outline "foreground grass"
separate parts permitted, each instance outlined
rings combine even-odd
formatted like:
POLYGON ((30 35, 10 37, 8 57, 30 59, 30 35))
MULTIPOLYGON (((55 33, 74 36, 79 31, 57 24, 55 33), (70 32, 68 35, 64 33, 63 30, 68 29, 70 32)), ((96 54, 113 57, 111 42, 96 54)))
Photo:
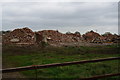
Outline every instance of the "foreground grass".
MULTIPOLYGON (((12 67, 17 67, 33 65, 49 64, 54 63, 60 63, 72 61, 88 60, 101 58, 114 57, 118 57, 120 54, 118 54, 118 47, 115 45, 111 45, 113 46, 105 46, 99 47, 101 46, 95 47, 60 47, 61 48, 48 47, 43 49, 31 48, 28 51, 28 48, 13 47, 9 48, 8 47, 4 49, 3 50, 3 60, 4 64, 9 65, 12 67), (16 51, 18 52, 15 52, 16 51)), ((110 73, 117 73, 119 68, 118 64, 119 62, 118 60, 115 60, 111 61, 107 61, 103 62, 91 63, 75 65, 60 67, 56 67, 44 69, 41 69, 37 70, 37 74, 38 78, 75 78, 90 77, 96 75, 98 75, 110 73)), ((29 78, 34 78, 36 77, 35 70, 30 70, 32 71, 27 71, 19 72, 29 78)), ((113 76, 112 78, 114 78, 113 76)))

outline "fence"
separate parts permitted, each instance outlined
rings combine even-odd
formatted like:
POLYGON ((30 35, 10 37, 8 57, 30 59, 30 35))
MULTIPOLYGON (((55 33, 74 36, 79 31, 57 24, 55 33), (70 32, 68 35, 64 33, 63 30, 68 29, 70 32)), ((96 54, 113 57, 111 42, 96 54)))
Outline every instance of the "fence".
MULTIPOLYGON (((39 65, 35 65, 23 67, 12 68, 4 69, 0 70, 1 72, 2 70, 2 73, 14 72, 21 71, 32 70, 36 70, 36 79, 37 77, 37 69, 41 69, 53 67, 64 66, 70 65, 81 64, 89 63, 98 62, 106 61, 113 60, 119 60, 120 58, 120 57, 112 57, 108 58, 103 58, 97 59, 89 60, 75 61, 71 62, 57 63, 51 64, 39 65)), ((119 76, 120 75, 120 71, 119 73, 109 74, 100 75, 87 78, 79 78, 83 80, 95 79, 107 77, 115 76, 119 76)))

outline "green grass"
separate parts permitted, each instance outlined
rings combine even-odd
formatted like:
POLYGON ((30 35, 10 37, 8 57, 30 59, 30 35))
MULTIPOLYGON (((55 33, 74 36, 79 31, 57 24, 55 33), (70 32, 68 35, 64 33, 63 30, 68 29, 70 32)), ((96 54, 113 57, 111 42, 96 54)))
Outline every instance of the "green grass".
MULTIPOLYGON (((111 45, 113 46, 105 46, 99 47, 101 46, 93 47, 82 47, 84 46, 78 47, 61 47, 57 48, 53 47, 47 47, 43 49, 31 47, 29 48, 23 48, 25 49, 18 47, 4 47, 3 50, 3 61, 5 65, 10 65, 10 67, 17 67, 33 65, 49 64, 54 63, 60 63, 72 61, 88 60, 101 58, 114 57, 118 57, 120 54, 116 53, 118 52, 118 47, 115 45, 111 45), (15 52, 16 51, 18 52, 15 52)), ((118 65, 119 61, 117 60, 113 60, 111 61, 107 61, 94 63, 90 63, 74 65, 67 66, 61 67, 57 67, 42 69, 38 69, 37 72, 38 78, 74 78, 91 77, 91 76, 104 74, 111 73, 117 73, 119 68, 118 65)), ((25 71, 19 72, 28 78, 35 78, 35 70, 31 70, 29 71, 25 71)), ((108 80, 110 79, 108 78, 107 78, 108 80)), ((114 78, 113 76, 112 78, 114 78)))

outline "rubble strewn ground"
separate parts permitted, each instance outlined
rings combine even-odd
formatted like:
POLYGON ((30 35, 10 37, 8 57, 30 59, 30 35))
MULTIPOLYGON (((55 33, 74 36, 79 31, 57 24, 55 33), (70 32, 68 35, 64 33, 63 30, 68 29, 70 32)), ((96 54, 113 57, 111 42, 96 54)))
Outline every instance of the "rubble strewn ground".
POLYGON ((16 29, 3 35, 3 44, 16 44, 21 45, 40 44, 41 42, 45 42, 53 46, 68 46, 75 45, 73 46, 93 45, 100 45, 96 43, 104 44, 102 43, 107 44, 108 44, 120 42, 120 36, 111 34, 104 35, 100 35, 100 34, 93 31, 90 31, 82 35, 78 33, 73 33, 65 34, 58 32, 60 31, 50 30, 46 30, 35 32, 34 33, 31 29, 27 28, 24 28, 20 29, 16 29))

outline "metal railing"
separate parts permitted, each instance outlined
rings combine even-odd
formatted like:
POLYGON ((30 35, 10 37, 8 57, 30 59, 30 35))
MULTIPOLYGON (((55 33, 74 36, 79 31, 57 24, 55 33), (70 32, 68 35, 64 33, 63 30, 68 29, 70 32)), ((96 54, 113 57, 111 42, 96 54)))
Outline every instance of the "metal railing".
MULTIPOLYGON (((57 63, 50 64, 40 65, 36 65, 21 67, 13 68, 9 68, 0 70, 1 71, 3 72, 1 73, 15 72, 20 71, 33 70, 41 69, 53 67, 64 66, 72 65, 79 64, 91 63, 95 62, 99 62, 113 60, 119 60, 120 58, 120 57, 111 57, 109 58, 104 58, 89 60, 75 61, 71 62, 57 63)), ((115 76, 119 76, 120 75, 120 71, 119 73, 109 74, 100 75, 87 78, 80 78, 84 80, 85 79, 86 80, 90 79, 94 79, 108 77, 115 76)), ((37 70, 36 73, 37 75, 37 70)))

